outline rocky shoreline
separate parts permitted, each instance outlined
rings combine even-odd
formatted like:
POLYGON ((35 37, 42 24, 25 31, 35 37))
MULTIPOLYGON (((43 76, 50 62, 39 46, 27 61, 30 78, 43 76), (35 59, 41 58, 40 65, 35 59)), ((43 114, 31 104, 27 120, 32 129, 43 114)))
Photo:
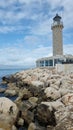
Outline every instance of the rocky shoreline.
POLYGON ((7 85, 6 89, 2 88, 0 89, 0 93, 2 92, 4 93, 6 97, 11 97, 15 96, 17 97, 15 101, 13 102, 7 98, 3 97, 0 98, 0 128, 3 128, 0 130, 18 130, 21 126, 25 130, 26 127, 26 130, 73 130, 73 73, 68 74, 62 73, 64 72, 59 73, 54 69, 50 69, 47 67, 45 68, 38 68, 22 71, 18 73, 15 73, 15 74, 8 77, 3 77, 2 84, 6 84, 7 85))

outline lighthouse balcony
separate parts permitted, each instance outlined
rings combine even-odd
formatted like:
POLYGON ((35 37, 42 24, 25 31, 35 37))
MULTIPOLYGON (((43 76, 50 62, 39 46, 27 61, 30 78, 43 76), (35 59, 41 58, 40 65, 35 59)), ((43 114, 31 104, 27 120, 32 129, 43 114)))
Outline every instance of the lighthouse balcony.
POLYGON ((55 26, 59 26, 57 25, 63 26, 63 22, 61 21, 59 22, 54 22, 51 26, 51 28, 55 26))

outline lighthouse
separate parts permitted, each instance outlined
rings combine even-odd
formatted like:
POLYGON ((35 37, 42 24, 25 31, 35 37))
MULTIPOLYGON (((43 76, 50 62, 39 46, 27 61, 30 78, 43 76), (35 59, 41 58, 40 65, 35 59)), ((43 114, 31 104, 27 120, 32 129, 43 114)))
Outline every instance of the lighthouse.
POLYGON ((52 45, 53 51, 53 56, 47 57, 45 57, 41 58, 36 61, 36 66, 39 67, 47 67, 45 66, 50 67, 55 67, 56 65, 56 68, 60 68, 60 70, 65 69, 63 68, 67 69, 68 68, 66 67, 71 68, 69 69, 67 70, 69 71, 71 69, 71 73, 73 69, 73 55, 64 55, 63 52, 63 40, 62 31, 64 26, 63 25, 62 19, 57 13, 53 19, 53 22, 51 27, 52 31, 52 35, 53 39, 52 37, 53 43, 52 42, 53 47, 52 45), (72 65, 69 65, 70 64, 72 65), (67 67, 66 66, 67 64, 67 67), (60 67, 57 67, 58 66, 60 67))
POLYGON ((53 39, 53 56, 56 56, 61 55, 62 57, 63 53, 63 43, 62 30, 64 26, 63 25, 63 21, 62 23, 61 18, 57 13, 56 15, 53 19, 53 23, 51 27, 52 31, 53 39))

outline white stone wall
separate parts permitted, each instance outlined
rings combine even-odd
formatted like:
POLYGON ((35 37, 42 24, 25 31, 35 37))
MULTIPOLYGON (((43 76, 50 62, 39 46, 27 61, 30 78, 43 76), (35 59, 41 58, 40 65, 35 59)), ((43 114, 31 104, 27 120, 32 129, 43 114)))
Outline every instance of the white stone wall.
POLYGON ((69 73, 73 72, 73 64, 56 64, 56 68, 57 72, 64 72, 69 73))

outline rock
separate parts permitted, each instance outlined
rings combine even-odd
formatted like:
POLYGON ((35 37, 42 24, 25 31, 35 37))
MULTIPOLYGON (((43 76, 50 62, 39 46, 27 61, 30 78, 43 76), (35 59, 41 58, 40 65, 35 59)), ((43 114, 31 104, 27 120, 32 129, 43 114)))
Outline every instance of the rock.
POLYGON ((12 128, 11 124, 7 123, 3 121, 0 121, 0 130, 11 130, 12 128))
POLYGON ((16 83, 11 83, 13 82, 9 83, 8 82, 7 87, 12 89, 16 88, 16 83))
POLYGON ((51 87, 47 87, 44 92, 45 92, 47 98, 49 98, 51 100, 56 100, 61 97, 60 92, 55 89, 51 87))
POLYGON ((24 124, 24 120, 21 118, 20 117, 17 123, 19 126, 23 126, 24 124))
POLYGON ((29 90, 32 94, 34 97, 38 96, 41 91, 41 87, 30 86, 29 89, 29 90))
POLYGON ((50 110, 48 106, 43 104, 40 104, 37 108, 37 118, 39 122, 43 125, 55 125, 56 124, 55 119, 54 112, 50 110))
POLYGON ((62 97, 61 101, 66 105, 73 104, 73 93, 70 93, 66 94, 66 95, 62 97))
POLYGON ((42 82, 38 80, 36 81, 31 81, 31 85, 37 87, 44 87, 44 82, 42 82))
POLYGON ((41 102, 41 104, 46 105, 50 111, 53 111, 52 104, 52 102, 44 101, 45 102, 41 102))
POLYGON ((55 102, 51 102, 51 105, 54 110, 57 111, 60 109, 64 108, 65 107, 63 103, 60 101, 53 101, 55 102))
POLYGON ((64 104, 60 101, 54 101, 52 102, 41 102, 41 104, 43 104, 47 106, 48 106, 51 111, 55 110, 56 111, 62 108, 64 108, 64 104))
POLYGON ((60 88, 59 91, 61 95, 62 96, 66 95, 69 91, 70 93, 69 89, 64 88, 60 88))
POLYGON ((12 127, 12 130, 17 130, 17 129, 14 124, 12 127))
POLYGON ((64 119, 56 125, 55 130, 73 130, 73 120, 68 119, 64 119))
POLYGON ((29 124, 28 129, 29 130, 46 130, 46 128, 37 124, 37 126, 35 122, 34 124, 33 122, 29 124))
POLYGON ((21 102, 19 105, 19 110, 21 111, 25 111, 33 109, 32 108, 32 104, 28 101, 23 101, 25 102, 21 102))
POLYGON ((67 112, 65 107, 60 109, 56 111, 55 112, 55 116, 56 122, 57 124, 67 117, 68 113, 68 110, 67 112))
POLYGON ((34 108, 37 106, 38 98, 36 97, 30 97, 28 101, 31 103, 33 109, 34 108))
POLYGON ((70 84, 70 80, 69 77, 63 77, 61 81, 62 85, 61 83, 61 88, 68 89, 68 90, 72 90, 72 86, 71 88, 72 84, 71 82, 70 84))
POLYGON ((5 92, 5 88, 0 88, 0 93, 4 93, 5 92))
POLYGON ((16 121, 18 113, 18 109, 15 103, 13 103, 10 99, 3 97, 1 97, 0 100, 0 128, 3 128, 4 130, 8 129, 6 130, 11 130, 12 128, 12 127, 16 121))
POLYGON ((29 100, 29 102, 36 103, 38 102, 38 98, 36 97, 30 97, 29 100))
MULTIPOLYGON (((5 82, 8 87, 7 86, 6 91, 11 91, 12 94, 15 90, 18 96, 15 102, 17 105, 19 109, 19 113, 17 115, 17 110, 14 110, 14 106, 13 108, 10 104, 10 107, 6 101, 6 103, 2 109, 2 104, 0 101, 0 125, 2 130, 16 130, 14 129, 13 129, 13 125, 16 125, 16 127, 20 127, 20 126, 24 128, 24 125, 28 127, 28 130, 73 130, 73 76, 72 72, 71 74, 58 73, 55 69, 46 67, 41 67, 43 68, 37 68, 24 71, 22 71, 6 78, 6 77, 3 78, 3 82, 5 82), (11 114, 10 112, 11 110, 11 114)), ((1 90, 1 92, 4 92, 4 90, 1 90)))
POLYGON ((6 95, 4 96, 13 96, 17 95, 16 91, 15 90, 7 89, 4 94, 6 95))
POLYGON ((10 83, 13 82, 17 82, 17 78, 16 78, 12 75, 8 76, 10 77, 3 76, 5 77, 2 77, 3 82, 9 83, 10 81, 10 83))
POLYGON ((64 108, 60 108, 59 110, 55 112, 55 119, 56 119, 57 127, 59 125, 59 129, 62 124, 62 122, 64 126, 62 127, 69 128, 69 127, 73 127, 72 123, 73 124, 72 121, 73 121, 73 105, 69 105, 70 106, 64 107, 64 108), (64 123, 63 123, 64 122, 64 123))
POLYGON ((50 75, 46 74, 45 74, 41 77, 39 77, 40 81, 45 83, 45 87, 48 87, 49 83, 48 85, 47 79, 48 81, 48 76, 50 75), (47 83, 46 84, 46 82, 47 82, 47 83))
POLYGON ((55 84, 51 84, 50 87, 53 88, 58 91, 59 90, 59 86, 55 84))
POLYGON ((8 83, 8 78, 5 76, 3 76, 2 79, 3 82, 8 83))
POLYGON ((11 130, 13 125, 14 125, 16 121, 16 117, 14 115, 10 114, 1 113, 0 116, 0 128, 3 128, 4 130, 8 129, 6 130, 11 130))
POLYGON ((28 129, 29 130, 36 130, 36 127, 34 123, 30 123, 28 129))
POLYGON ((60 78, 59 80, 56 80, 55 85, 59 86, 58 87, 59 89, 62 83, 60 78))
POLYGON ((52 76, 51 74, 51 79, 58 79, 62 77, 58 74, 53 74, 52 76))
POLYGON ((0 128, 0 130, 5 130, 2 128, 0 128))
POLYGON ((27 125, 28 124, 29 124, 34 121, 34 113, 28 110, 26 111, 22 111, 22 117, 27 125))
POLYGON ((18 111, 18 109, 15 103, 14 103, 9 99, 5 97, 0 97, 0 112, 5 113, 6 114, 10 112, 10 108, 12 105, 13 113, 13 114, 17 115, 18 111))
POLYGON ((19 97, 23 100, 25 100, 33 96, 32 95, 32 94, 28 89, 24 88, 24 89, 19 91, 19 97))
POLYGON ((48 125, 47 128, 47 130, 55 130, 53 126, 48 125))

